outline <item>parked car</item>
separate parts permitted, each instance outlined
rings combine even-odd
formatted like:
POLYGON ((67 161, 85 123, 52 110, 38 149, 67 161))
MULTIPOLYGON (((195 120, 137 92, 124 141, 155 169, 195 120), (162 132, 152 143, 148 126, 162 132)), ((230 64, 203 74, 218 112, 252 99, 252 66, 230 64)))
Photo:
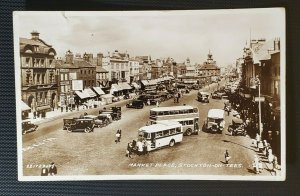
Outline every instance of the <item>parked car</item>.
POLYGON ((84 132, 86 133, 93 132, 94 128, 94 119, 87 119, 75 118, 73 119, 72 120, 72 124, 71 122, 70 127, 67 128, 68 132, 84 132))
POLYGON ((93 119, 94 121, 93 120, 94 124, 94 127, 99 127, 97 128, 102 127, 103 127, 107 125, 107 122, 102 120, 103 119, 99 119, 98 116, 94 115, 86 115, 82 118, 87 119, 93 119))
POLYGON ((133 100, 127 104, 126 105, 127 108, 131 108, 142 109, 144 106, 144 102, 141 100, 133 100))
POLYGON ((209 103, 209 101, 210 93, 206 92, 199 91, 197 96, 197 100, 201 102, 209 103))
POLYGON ((207 118, 205 122, 204 127, 206 131, 209 131, 213 133, 218 133, 216 132, 222 133, 225 127, 225 121, 224 110, 220 109, 210 109, 208 112, 207 118))
POLYGON ((244 126, 243 121, 244 120, 235 117, 235 118, 232 119, 232 124, 228 126, 228 132, 233 136, 239 135, 246 136, 247 134, 247 133, 244 126))
POLYGON ((113 120, 112 119, 111 115, 108 113, 102 112, 104 113, 102 113, 98 115, 98 119, 103 121, 104 122, 108 125, 108 124, 112 123, 113 120))
POLYGON ((30 132, 37 131, 38 127, 38 125, 36 125, 30 122, 30 120, 25 120, 23 121, 22 122, 22 134, 25 134, 30 132))

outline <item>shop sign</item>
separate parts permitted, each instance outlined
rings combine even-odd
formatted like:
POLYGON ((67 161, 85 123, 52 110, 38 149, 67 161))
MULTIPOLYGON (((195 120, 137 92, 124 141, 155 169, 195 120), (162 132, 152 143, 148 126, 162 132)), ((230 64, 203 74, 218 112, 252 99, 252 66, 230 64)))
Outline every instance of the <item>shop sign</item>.
POLYGON ((265 101, 265 97, 254 97, 254 101, 257 102, 264 102, 265 101))
POLYGON ((80 90, 82 91, 83 89, 83 81, 81 80, 72 80, 72 89, 73 91, 80 90))

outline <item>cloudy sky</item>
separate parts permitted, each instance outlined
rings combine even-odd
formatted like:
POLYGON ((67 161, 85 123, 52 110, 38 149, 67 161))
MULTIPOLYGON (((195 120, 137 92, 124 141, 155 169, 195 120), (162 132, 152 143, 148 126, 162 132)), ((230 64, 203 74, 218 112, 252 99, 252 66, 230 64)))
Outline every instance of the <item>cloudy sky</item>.
POLYGON ((251 38, 262 38, 271 39, 275 37, 279 37, 283 39, 285 30, 284 23, 284 9, 249 9, 243 10, 191 11, 138 12, 26 12, 18 13, 18 17, 15 17, 15 27, 17 37, 31 38, 30 32, 36 29, 40 34, 40 38, 54 47, 58 54, 57 56, 64 56, 65 52, 70 49, 74 53, 82 53, 86 52, 95 54, 101 52, 106 55, 108 51, 112 52, 116 49, 123 52, 128 51, 130 56, 143 55, 150 55, 154 58, 169 57, 173 58, 178 62, 183 62, 188 56, 192 63, 201 63, 206 60, 208 51, 211 50, 214 58, 220 66, 224 66, 234 63, 237 58, 241 57, 243 47, 250 38, 250 28, 251 30, 251 38))

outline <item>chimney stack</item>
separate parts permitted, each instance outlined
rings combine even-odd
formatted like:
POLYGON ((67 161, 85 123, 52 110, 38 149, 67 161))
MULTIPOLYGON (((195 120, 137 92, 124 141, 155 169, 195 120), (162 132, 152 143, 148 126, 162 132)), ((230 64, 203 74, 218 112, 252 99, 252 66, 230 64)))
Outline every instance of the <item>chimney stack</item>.
POLYGON ((275 38, 274 43, 274 49, 275 51, 279 51, 280 49, 280 39, 279 38, 275 38))
POLYGON ((31 34, 31 39, 36 40, 40 39, 39 38, 39 34, 41 34, 36 31, 32 31, 31 34))
POLYGON ((73 54, 69 49, 66 53, 65 58, 66 56, 66 64, 73 64, 74 55, 73 54))

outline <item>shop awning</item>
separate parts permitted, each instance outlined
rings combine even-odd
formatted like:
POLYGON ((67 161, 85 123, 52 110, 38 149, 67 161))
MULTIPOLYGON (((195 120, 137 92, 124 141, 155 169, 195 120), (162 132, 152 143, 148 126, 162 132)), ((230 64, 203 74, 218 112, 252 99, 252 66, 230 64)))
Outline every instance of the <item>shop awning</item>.
POLYGON ((125 82, 123 83, 119 83, 118 85, 124 90, 129 90, 133 88, 127 83, 125 82))
POLYGON ((136 89, 140 89, 140 87, 137 83, 133 82, 132 81, 132 86, 136 89))
POLYGON ((141 80, 141 82, 144 86, 148 86, 149 84, 150 83, 146 80, 141 80))
POLYGON ((96 97, 97 96, 95 92, 91 89, 89 88, 87 88, 83 90, 83 93, 85 93, 89 95, 89 97, 96 97))
POLYGON ((115 97, 111 94, 104 94, 106 95, 101 95, 101 98, 111 98, 115 97))
POLYGON ((21 110, 24 111, 28 111, 32 109, 25 103, 25 102, 21 101, 21 110))
POLYGON ((50 109, 50 106, 48 105, 44 105, 46 106, 40 106, 35 109, 38 111, 40 111, 50 109))
POLYGON ((79 96, 80 100, 81 99, 89 98, 90 97, 89 94, 84 93, 79 91, 75 91, 75 94, 79 96))
POLYGON ((111 87, 111 91, 114 92, 122 91, 124 89, 122 87, 117 84, 112 84, 111 87))
POLYGON ((104 95, 105 94, 101 88, 102 87, 93 87, 94 91, 99 95, 104 95))

